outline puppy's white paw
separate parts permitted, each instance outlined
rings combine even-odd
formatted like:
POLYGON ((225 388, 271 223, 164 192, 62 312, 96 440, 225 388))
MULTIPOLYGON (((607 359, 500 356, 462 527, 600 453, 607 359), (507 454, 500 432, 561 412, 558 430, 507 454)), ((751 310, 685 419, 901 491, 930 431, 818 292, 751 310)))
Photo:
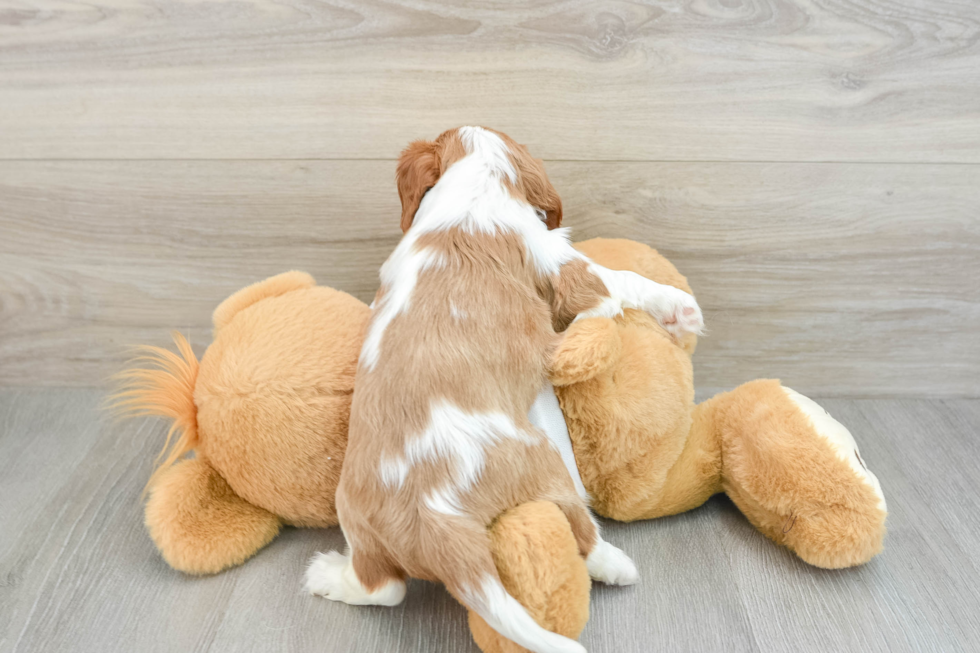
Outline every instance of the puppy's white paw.
POLYGON ((704 328, 703 316, 700 308, 693 296, 679 289, 671 288, 672 292, 664 298, 662 312, 658 317, 664 328, 678 339, 688 333, 701 334, 704 328))
POLYGON ((346 584, 344 576, 345 569, 349 561, 348 557, 337 551, 332 551, 328 553, 317 553, 311 560, 305 574, 304 589, 311 594, 322 596, 331 600, 346 601, 346 584))
POLYGON ((591 578, 607 584, 618 585, 633 585, 639 580, 639 575, 634 563, 623 551, 605 541, 600 539, 586 559, 587 568, 591 578))
POLYGON ((394 578, 373 591, 369 591, 360 581, 348 557, 336 551, 325 553, 319 553, 312 558, 305 575, 304 589, 312 594, 354 605, 376 605, 391 606, 398 605, 404 599, 406 592, 406 585, 403 580, 394 578))

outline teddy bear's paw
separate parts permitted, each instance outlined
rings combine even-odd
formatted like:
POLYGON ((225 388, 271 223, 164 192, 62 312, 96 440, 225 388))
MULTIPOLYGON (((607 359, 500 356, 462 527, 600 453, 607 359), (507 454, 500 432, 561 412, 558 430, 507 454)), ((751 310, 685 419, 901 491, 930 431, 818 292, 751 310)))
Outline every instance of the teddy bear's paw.
POLYGON ((670 288, 670 293, 666 296, 661 308, 659 318, 665 329, 675 337, 679 338, 689 333, 702 334, 704 327, 703 315, 699 306, 693 296, 678 289, 670 288))
POLYGON ((600 539, 586 559, 586 565, 591 578, 612 585, 633 585, 639 580, 639 575, 634 563, 623 551, 605 541, 600 539))
POLYGON ((398 579, 392 579, 376 590, 370 591, 360 582, 348 557, 336 551, 325 553, 319 553, 312 558, 306 571, 304 589, 312 594, 322 596, 330 600, 339 601, 354 605, 380 605, 391 606, 398 605, 404 598, 406 591, 405 581, 398 579))

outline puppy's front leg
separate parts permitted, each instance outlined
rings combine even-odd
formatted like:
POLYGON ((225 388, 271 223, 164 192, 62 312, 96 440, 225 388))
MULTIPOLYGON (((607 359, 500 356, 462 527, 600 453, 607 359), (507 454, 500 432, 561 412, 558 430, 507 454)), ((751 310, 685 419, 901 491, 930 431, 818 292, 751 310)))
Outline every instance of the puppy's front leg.
POLYGON ((634 272, 610 270, 583 257, 563 264, 554 282, 555 308, 557 314, 570 320, 594 317, 614 317, 622 313, 623 308, 632 308, 646 311, 654 317, 674 336, 679 337, 687 333, 701 333, 703 329, 703 318, 700 308, 693 296, 679 289, 652 281, 634 272))
POLYGON ((588 269, 603 281, 610 294, 598 305, 580 314, 578 318, 606 316, 610 317, 620 314, 623 308, 632 308, 646 311, 656 318, 669 332, 678 337, 686 333, 701 333, 704 325, 701 310, 693 296, 677 288, 652 281, 632 271, 612 270, 591 262, 588 269))

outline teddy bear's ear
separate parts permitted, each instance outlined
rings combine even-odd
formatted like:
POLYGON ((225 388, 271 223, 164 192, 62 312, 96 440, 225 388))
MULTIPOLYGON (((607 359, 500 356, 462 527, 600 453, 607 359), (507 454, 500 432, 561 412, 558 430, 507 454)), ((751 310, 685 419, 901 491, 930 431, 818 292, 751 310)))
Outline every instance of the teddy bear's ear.
POLYGON ((212 317, 215 335, 239 313, 250 306, 263 299, 279 296, 295 290, 310 288, 316 285, 312 276, 305 272, 293 270, 273 276, 239 290, 224 300, 215 310, 212 317))
POLYGON ((551 382, 556 386, 565 386, 589 380, 606 370, 620 358, 622 345, 616 323, 610 318, 589 318, 574 323, 567 331, 552 359, 551 382))

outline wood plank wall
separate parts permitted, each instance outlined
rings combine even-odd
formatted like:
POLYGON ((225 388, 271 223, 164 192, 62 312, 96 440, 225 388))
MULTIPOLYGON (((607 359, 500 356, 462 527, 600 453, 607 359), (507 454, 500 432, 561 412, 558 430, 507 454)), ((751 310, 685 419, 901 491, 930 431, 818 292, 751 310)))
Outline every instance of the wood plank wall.
POLYGON ((290 267, 310 270, 318 280, 369 300, 376 286, 377 269, 398 239, 394 159, 407 142, 459 124, 485 124, 506 131, 545 159, 577 237, 630 237, 658 247, 688 275, 705 311, 710 331, 696 357, 697 383, 704 388, 724 388, 758 376, 777 376, 802 391, 823 396, 980 396, 980 4, 959 0, 659 0, 640 2, 229 1, 101 0, 85 3, 0 0, 0 385, 96 386, 121 365, 127 343, 166 344, 171 328, 186 331, 200 351, 208 342, 210 312, 230 291, 290 267))

